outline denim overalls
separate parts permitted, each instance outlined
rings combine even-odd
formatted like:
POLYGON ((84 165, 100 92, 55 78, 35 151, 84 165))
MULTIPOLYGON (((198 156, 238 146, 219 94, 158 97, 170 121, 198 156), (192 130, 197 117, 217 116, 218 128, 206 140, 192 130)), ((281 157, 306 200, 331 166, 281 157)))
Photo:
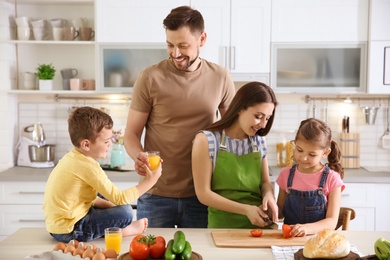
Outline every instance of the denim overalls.
POLYGON ((297 224, 312 223, 320 220, 326 218, 326 201, 323 190, 329 171, 329 167, 326 165, 321 177, 318 189, 309 191, 303 191, 295 190, 291 188, 295 171, 298 165, 293 165, 290 171, 287 184, 288 190, 286 199, 283 207, 284 223, 292 225, 297 224))

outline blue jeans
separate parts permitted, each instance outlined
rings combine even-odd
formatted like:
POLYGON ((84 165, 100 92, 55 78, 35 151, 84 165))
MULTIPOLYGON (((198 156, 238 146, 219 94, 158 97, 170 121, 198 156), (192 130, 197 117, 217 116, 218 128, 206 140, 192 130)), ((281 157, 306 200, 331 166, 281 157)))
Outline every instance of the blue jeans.
POLYGON ((131 205, 123 205, 121 206, 117 206, 110 208, 104 209, 100 209, 91 207, 87 215, 78 221, 74 226, 73 231, 67 234, 50 234, 57 240, 66 243, 73 239, 83 242, 91 241, 104 236, 104 229, 110 227, 117 227, 124 228, 128 226, 132 222, 133 216, 133 210, 131 205))
POLYGON ((159 228, 207 228, 208 213, 207 206, 200 203, 196 196, 184 198, 173 198, 165 197, 149 194, 145 194, 138 198, 137 207, 137 219, 144 218, 148 218, 148 227, 159 228))

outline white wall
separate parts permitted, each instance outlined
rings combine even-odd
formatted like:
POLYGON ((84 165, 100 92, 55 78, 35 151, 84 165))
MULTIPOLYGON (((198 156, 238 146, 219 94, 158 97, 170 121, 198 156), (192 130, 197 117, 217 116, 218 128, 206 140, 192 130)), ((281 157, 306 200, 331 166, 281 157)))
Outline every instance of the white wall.
MULTIPOLYGON (((341 123, 344 115, 350 116, 350 132, 359 132, 361 138, 360 142, 361 146, 361 166, 371 166, 390 167, 390 150, 382 149, 380 139, 386 129, 386 122, 385 120, 387 104, 382 104, 380 109, 379 109, 375 125, 366 125, 364 115, 361 106, 374 104, 370 101, 360 102, 355 102, 351 104, 346 104, 340 101, 328 101, 328 117, 327 121, 332 130, 334 140, 339 142, 339 136, 341 132, 341 123)), ((56 144, 56 161, 72 148, 67 131, 67 127, 68 109, 73 106, 83 105, 84 101, 67 100, 55 101, 50 99, 45 102, 30 102, 23 100, 19 104, 19 129, 16 135, 19 135, 23 128, 28 125, 39 122, 43 125, 48 143, 52 144, 56 144)), ((267 143, 269 151, 269 163, 271 166, 276 165, 276 151, 275 147, 276 143, 280 137, 279 130, 297 130, 301 120, 312 116, 312 102, 306 103, 303 95, 277 94, 277 97, 280 104, 277 108, 274 124, 270 134, 267 137, 267 143)), ((114 129, 124 129, 126 124, 129 103, 109 103, 109 101, 103 101, 95 102, 91 101, 85 104, 98 108, 103 107, 108 108, 114 121, 114 129)), ((316 117, 324 120, 325 101, 316 101, 316 117)), ((131 163, 130 157, 127 157, 128 162, 131 163)))

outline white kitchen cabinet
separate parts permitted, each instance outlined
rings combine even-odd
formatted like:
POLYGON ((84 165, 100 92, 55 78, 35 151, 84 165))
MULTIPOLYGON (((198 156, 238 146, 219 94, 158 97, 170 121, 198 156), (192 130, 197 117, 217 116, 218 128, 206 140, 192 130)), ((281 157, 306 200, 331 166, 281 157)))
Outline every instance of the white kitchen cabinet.
POLYGON ((271 0, 232 0, 228 1, 224 0, 216 0, 212 1, 202 0, 191 0, 191 6, 201 12, 205 21, 205 30, 207 34, 206 44, 202 48, 200 56, 208 60, 216 63, 226 68, 231 72, 234 79, 238 81, 249 80, 245 75, 240 75, 240 73, 247 73, 253 75, 270 72, 270 44, 271 0), (234 75, 237 74, 237 79, 234 75))
POLYGON ((4 182, 0 184, 0 237, 7 236, 14 232, 21 227, 45 227, 44 214, 42 208, 45 186, 46 182, 4 182))
POLYGON ((370 10, 369 33, 369 40, 374 41, 390 41, 390 18, 389 14, 390 8, 390 1, 386 0, 370 0, 370 10))
POLYGON ((163 20, 173 8, 183 5, 190 5, 190 0, 172 0, 168 1, 152 0, 145 0, 141 1, 135 0, 96 0, 97 29, 99 33, 96 40, 100 43, 124 43, 128 42, 137 43, 166 43, 165 30, 163 27, 163 20))
POLYGON ((375 193, 376 210, 375 227, 375 231, 390 231, 390 223, 388 219, 390 215, 390 204, 388 200, 388 199, 390 192, 390 184, 376 184, 375 193))
POLYGON ((390 41, 369 41, 368 67, 368 71, 367 76, 368 78, 367 83, 368 93, 373 94, 390 94, 390 41))
MULTIPOLYGON (((44 193, 46 185, 46 181, 39 181, 31 182, 16 181, 12 182, 4 182, 0 183, 0 240, 16 231, 18 229, 24 227, 45 227, 44 213, 42 209, 44 198, 44 193)), ((119 188, 123 190, 138 184, 137 182, 131 181, 127 182, 117 181, 112 182, 119 188)), ((129 204, 136 208, 137 201, 135 200, 129 204)), ((134 219, 136 219, 136 212, 134 212, 134 219)), ((110 172, 111 176, 116 173, 110 172)))
POLYGON ((376 210, 375 205, 376 184, 354 183, 345 183, 346 188, 341 194, 341 207, 349 207, 354 209, 356 213, 355 219, 350 222, 349 230, 370 231, 374 231, 375 229, 376 210))
POLYGON ((369 0, 319 0, 315 1, 305 0, 272 0, 272 42, 337 42, 341 41, 354 42, 367 41, 369 0))
MULTIPOLYGON (((63 91, 62 77, 60 71, 66 68, 76 68, 78 72, 77 78, 88 79, 95 79, 95 44, 94 40, 88 41, 82 41, 77 38, 73 41, 53 41, 52 28, 49 20, 61 18, 65 20, 69 26, 73 26, 73 20, 80 18, 85 18, 88 22, 88 26, 95 28, 94 7, 94 0, 74 0, 68 1, 64 0, 56 1, 52 0, 40 1, 31 0, 33 1, 15 1, 15 17, 28 16, 31 20, 44 19, 47 21, 46 29, 47 37, 43 40, 35 40, 32 35, 29 40, 17 40, 16 34, 17 30, 16 24, 13 23, 11 27, 11 43, 14 48, 16 59, 15 64, 10 64, 13 75, 12 76, 11 91, 15 92, 34 93, 42 93, 42 91, 34 90, 26 90, 22 75, 25 71, 34 73, 36 68, 39 64, 50 63, 55 67, 56 71, 53 88, 49 93, 63 91)), ((38 90, 38 81, 35 87, 38 90)), ((70 90, 65 90, 66 94, 70 90)))

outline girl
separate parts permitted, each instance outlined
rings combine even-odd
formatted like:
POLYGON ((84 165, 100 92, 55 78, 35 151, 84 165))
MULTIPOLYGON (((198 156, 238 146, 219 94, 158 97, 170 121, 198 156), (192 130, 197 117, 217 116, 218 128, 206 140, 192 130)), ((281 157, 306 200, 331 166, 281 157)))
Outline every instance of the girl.
POLYGON ((217 122, 213 124, 205 130, 198 132, 193 144, 192 157, 192 167, 195 190, 199 200, 208 207, 208 228, 251 228, 269 226, 278 220, 277 207, 269 177, 265 140, 264 137, 271 129, 274 117, 275 108, 277 104, 276 98, 271 88, 261 82, 251 82, 241 87, 237 92, 225 115, 217 122), (273 216, 272 221, 268 217, 268 213, 273 216))
POLYGON ((290 236, 303 236, 316 233, 324 228, 335 229, 338 218, 340 206, 341 192, 344 188, 343 180, 344 170, 340 163, 341 157, 340 149, 336 142, 332 140, 331 129, 323 122, 313 118, 302 121, 293 142, 294 146, 294 160, 296 164, 291 167, 283 168, 279 176, 276 181, 280 188, 277 203, 279 207, 279 216, 283 218, 285 224, 293 225, 290 236), (321 159, 328 157, 328 163, 325 165, 321 163, 321 159))

